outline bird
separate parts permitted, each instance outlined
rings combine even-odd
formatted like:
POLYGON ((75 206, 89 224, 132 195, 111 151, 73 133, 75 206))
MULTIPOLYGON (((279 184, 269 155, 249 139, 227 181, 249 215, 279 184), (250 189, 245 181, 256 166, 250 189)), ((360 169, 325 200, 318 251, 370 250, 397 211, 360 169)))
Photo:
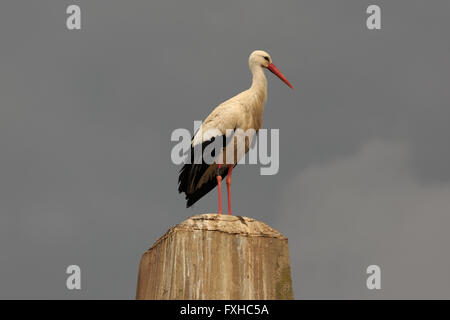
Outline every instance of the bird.
POLYGON ((191 141, 190 149, 183 165, 179 172, 178 181, 178 193, 185 193, 186 205, 187 209, 217 186, 218 190, 218 213, 222 215, 222 207, 221 186, 222 180, 226 177, 228 204, 228 214, 231 215, 231 178, 233 169, 237 163, 249 150, 252 139, 262 126, 262 118, 267 95, 267 80, 264 72, 265 68, 270 71, 292 89, 294 89, 289 81, 273 63, 271 56, 264 50, 255 50, 250 55, 248 61, 249 68, 252 74, 252 80, 250 88, 218 105, 205 119, 191 141), (212 161, 205 161, 202 153, 195 153, 195 149, 203 151, 208 147, 212 148, 217 143, 220 151, 217 155, 214 148, 211 153, 212 161), (238 139, 243 137, 244 144, 239 144, 238 139), (251 133, 245 136, 247 132, 251 133))

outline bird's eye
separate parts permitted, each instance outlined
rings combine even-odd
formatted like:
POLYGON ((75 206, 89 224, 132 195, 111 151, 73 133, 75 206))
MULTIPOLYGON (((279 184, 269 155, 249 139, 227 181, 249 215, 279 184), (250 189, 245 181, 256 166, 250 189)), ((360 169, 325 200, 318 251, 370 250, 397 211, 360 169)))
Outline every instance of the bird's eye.
POLYGON ((268 56, 264 56, 264 59, 269 62, 269 57, 268 56))

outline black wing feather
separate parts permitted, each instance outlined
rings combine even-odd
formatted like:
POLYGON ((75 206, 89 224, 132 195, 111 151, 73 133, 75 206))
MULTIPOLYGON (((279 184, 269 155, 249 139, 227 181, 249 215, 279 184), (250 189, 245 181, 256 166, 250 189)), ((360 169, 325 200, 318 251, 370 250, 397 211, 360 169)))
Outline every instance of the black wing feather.
MULTIPOLYGON (((210 166, 212 164, 204 163, 203 157, 201 162, 199 161, 195 161, 195 155, 194 148, 191 146, 190 153, 190 163, 185 163, 179 172, 178 185, 178 189, 179 193, 185 193, 187 202, 186 207, 190 207, 201 198, 210 191, 217 185, 217 180, 214 176, 200 187, 196 187, 199 181, 205 172, 210 166), (192 188, 189 186, 195 186, 192 188)), ((227 145, 227 137, 224 135, 215 137, 210 140, 204 141, 201 146, 202 153, 207 146, 219 139, 222 139, 222 146, 227 145)), ((223 166, 220 170, 220 175, 224 178, 228 172, 228 166, 223 166)), ((213 150, 211 156, 216 157, 213 150)))

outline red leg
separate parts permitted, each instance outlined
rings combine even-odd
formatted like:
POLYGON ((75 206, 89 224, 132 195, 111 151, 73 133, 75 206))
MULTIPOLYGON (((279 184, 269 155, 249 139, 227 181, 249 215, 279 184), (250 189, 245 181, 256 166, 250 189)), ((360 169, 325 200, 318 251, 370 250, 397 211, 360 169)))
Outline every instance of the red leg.
POLYGON ((222 214, 221 194, 221 189, 222 175, 221 177, 220 172, 221 164, 218 164, 217 176, 216 177, 218 185, 218 192, 219 210, 219 214, 222 214))
POLYGON ((228 203, 228 214, 231 215, 231 177, 232 173, 233 165, 229 165, 229 168, 226 180, 227 187, 228 203))

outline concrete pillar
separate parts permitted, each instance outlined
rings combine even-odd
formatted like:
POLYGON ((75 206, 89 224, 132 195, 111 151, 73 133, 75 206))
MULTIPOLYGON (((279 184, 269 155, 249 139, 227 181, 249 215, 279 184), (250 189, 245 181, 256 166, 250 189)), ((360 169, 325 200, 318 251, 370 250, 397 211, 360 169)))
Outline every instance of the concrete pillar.
POLYGON ((212 214, 204 214, 191 217, 171 229, 143 254, 139 268, 137 292, 136 299, 293 299, 293 294, 288 245, 288 239, 276 230, 261 222, 246 217, 212 214))

